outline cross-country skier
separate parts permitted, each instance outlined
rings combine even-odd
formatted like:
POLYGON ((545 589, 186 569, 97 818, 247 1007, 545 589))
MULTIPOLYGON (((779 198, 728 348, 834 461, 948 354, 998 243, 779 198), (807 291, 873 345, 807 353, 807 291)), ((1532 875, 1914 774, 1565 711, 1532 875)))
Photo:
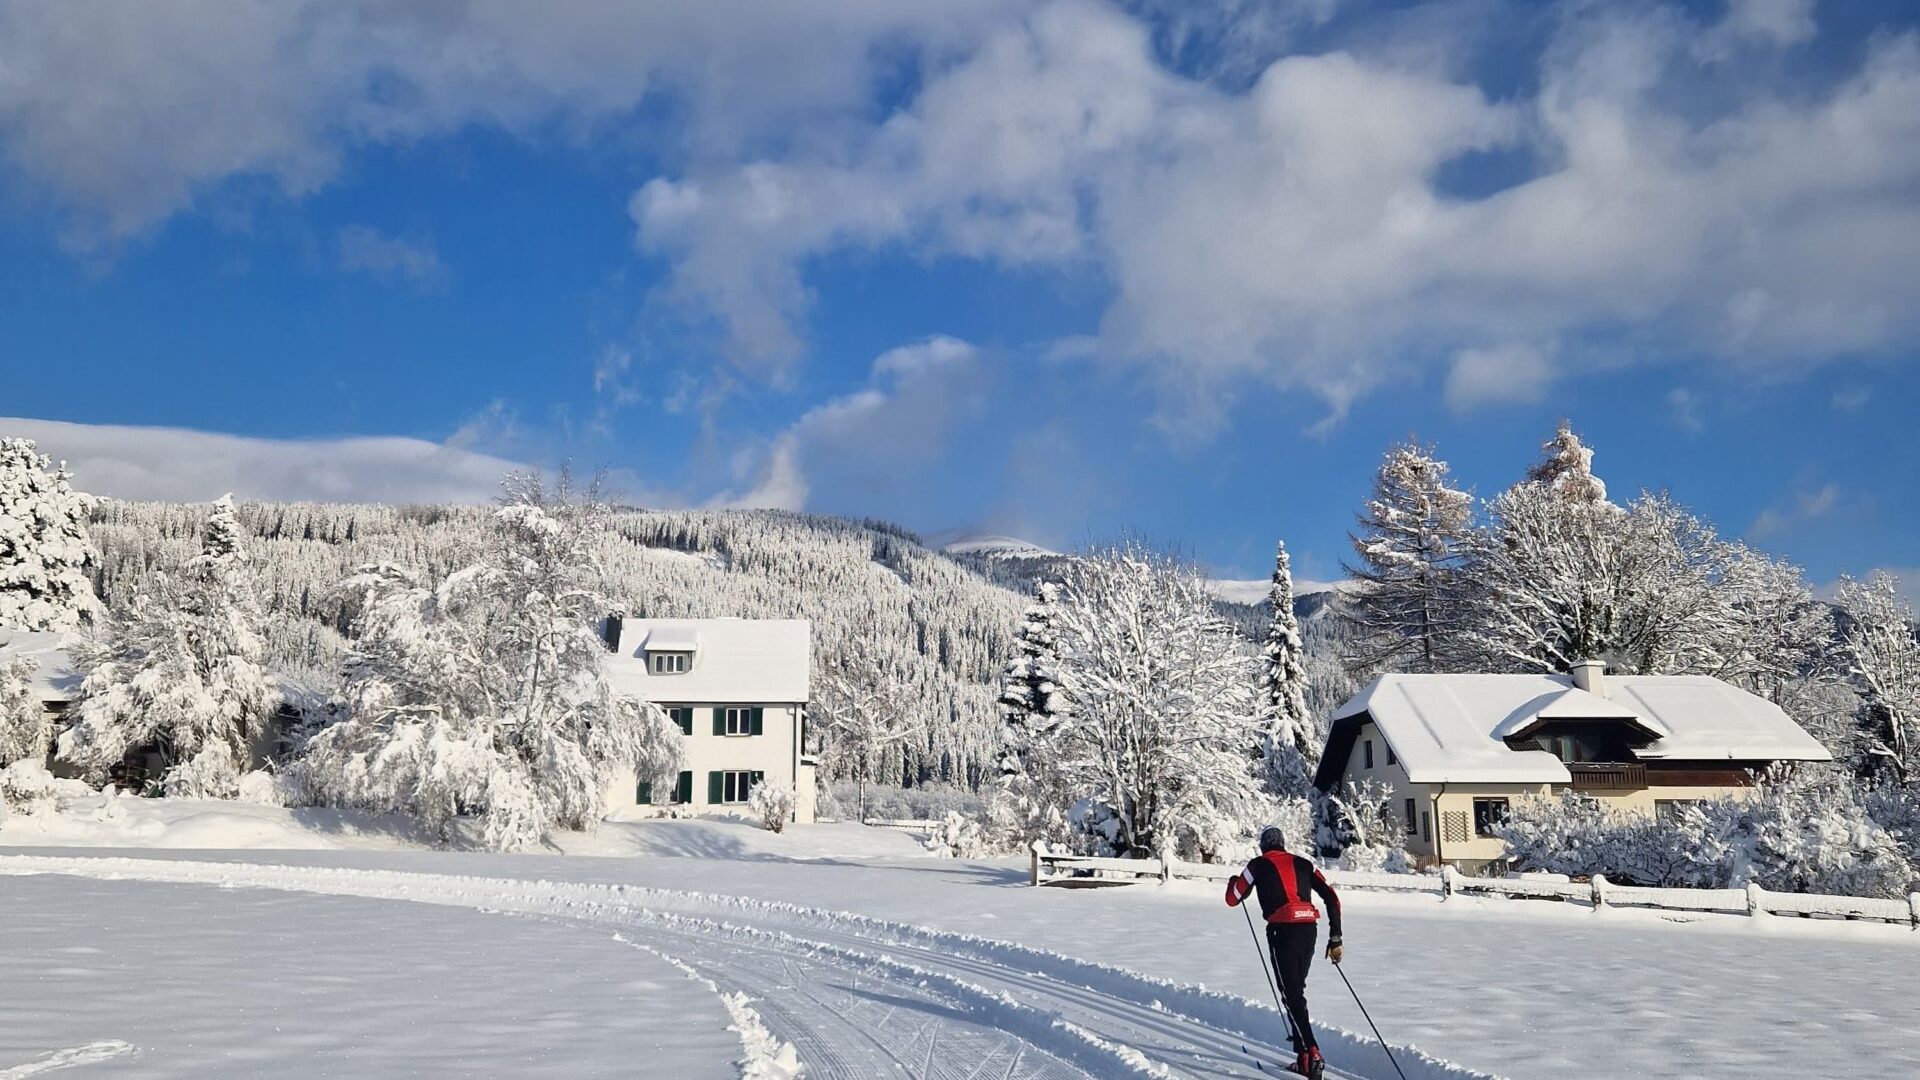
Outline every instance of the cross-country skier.
POLYGON ((1250 861, 1242 874, 1228 881, 1225 903, 1234 907, 1255 892, 1266 920, 1269 949, 1285 1007, 1291 1019, 1290 1039, 1297 1056, 1295 1070, 1315 1080, 1321 1080, 1325 1067, 1309 1018, 1304 986, 1315 948, 1320 913, 1307 894, 1312 891, 1325 901, 1330 929, 1326 956, 1337 965, 1343 958, 1340 902, 1335 891, 1307 858, 1287 852, 1284 834, 1279 827, 1266 827, 1259 836, 1260 856, 1250 861))

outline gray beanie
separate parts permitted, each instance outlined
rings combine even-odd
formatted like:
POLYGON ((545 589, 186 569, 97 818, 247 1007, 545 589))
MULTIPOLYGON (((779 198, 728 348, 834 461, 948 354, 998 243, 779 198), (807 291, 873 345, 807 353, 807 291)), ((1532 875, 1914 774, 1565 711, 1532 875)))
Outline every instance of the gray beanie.
POLYGON ((1259 848, 1262 853, 1273 851, 1286 851, 1286 846, 1284 832, 1277 826, 1268 826, 1262 830, 1259 836, 1259 848))

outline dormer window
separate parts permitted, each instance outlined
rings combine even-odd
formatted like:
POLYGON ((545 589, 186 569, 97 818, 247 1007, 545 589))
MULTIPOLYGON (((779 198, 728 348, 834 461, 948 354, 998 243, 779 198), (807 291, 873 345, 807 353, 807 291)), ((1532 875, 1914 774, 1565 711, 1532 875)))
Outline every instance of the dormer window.
POLYGON ((657 651, 650 653, 650 672, 657 675, 686 673, 691 668, 691 652, 661 652, 657 651))

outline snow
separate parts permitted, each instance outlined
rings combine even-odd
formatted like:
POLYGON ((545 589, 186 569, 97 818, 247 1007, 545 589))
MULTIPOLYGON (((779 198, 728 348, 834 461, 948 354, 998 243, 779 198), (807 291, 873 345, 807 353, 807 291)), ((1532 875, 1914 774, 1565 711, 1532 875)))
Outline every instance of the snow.
POLYGON ((806 619, 730 619, 662 620, 627 619, 622 622, 616 654, 608 661, 610 678, 619 692, 657 703, 737 703, 774 704, 808 702, 811 667, 811 627, 806 619), (689 672, 653 675, 647 662, 647 648, 660 647, 675 651, 696 650, 689 672))
POLYGON ((1751 693, 1708 676, 1606 676, 1606 699, 1575 688, 1566 675, 1470 674, 1419 675, 1389 674, 1380 676, 1332 714, 1335 723, 1366 715, 1376 723, 1415 783, 1570 783, 1565 766, 1547 752, 1510 750, 1502 740, 1544 715, 1614 718, 1630 716, 1662 737, 1636 753, 1640 758, 1682 760, 1830 760, 1830 754, 1777 706, 1751 693))
POLYGON ((79 641, 78 636, 69 632, 11 630, 0 626, 0 664, 21 659, 34 661, 35 668, 29 680, 30 690, 42 702, 68 702, 77 694, 82 678, 72 665, 69 649, 79 641))
MULTIPOLYGON (((1018 1076, 1249 1075, 1241 1042, 1274 1060, 1278 1031, 1244 926, 1209 884, 1134 885, 1098 890, 1028 889, 1024 861, 937 860, 914 852, 912 838, 887 830, 815 825, 776 836, 738 824, 702 820, 612 824, 585 840, 613 858, 401 850, 393 837, 330 837, 331 850, 197 853, 120 852, 104 863, 42 849, 39 862, 0 854, 0 871, 62 874, 7 879, 8 918, 0 923, 0 1011, 19 1007, 9 988, 23 984, 58 1025, 0 1025, 0 1070, 111 1039, 134 1046, 111 1075, 206 1075, 173 1055, 230 1052, 259 1072, 289 1045, 265 1017, 318 982, 357 990, 306 1001, 322 1018, 285 1029, 337 1053, 398 1053, 396 1030, 448 1024, 447 1048, 466 1071, 395 1059, 359 1075, 507 1075, 514 1067, 473 1068, 476 1048, 511 1054, 528 1040, 562 1036, 578 1072, 541 1064, 544 1075, 592 1075, 594 1054, 633 1055, 632 1040, 684 1033, 706 1040, 693 1050, 648 1075, 754 1075, 749 1043, 780 1056, 705 986, 651 962, 669 956, 728 994, 743 994, 773 1043, 791 1045, 807 1076, 963 1076, 978 1064, 1018 1076), (51 950, 108 947, 103 927, 138 926, 140 960, 170 982, 152 994, 147 975, 59 979, 58 969, 106 966, 51 950), (674 1002, 665 1026, 629 999, 577 987, 620 987, 632 979, 674 1002), (237 1000, 246 1023, 208 1034, 201 1010, 237 1000), (428 994, 401 975, 418 962, 443 975, 428 994), (529 1002, 561 1012, 558 1035, 528 1020, 529 1002), (168 1031, 192 1024, 209 1042, 185 1048, 168 1031), (967 1062, 953 1074, 921 1067, 929 1058, 967 1062), (452 906, 407 908, 395 898, 452 906), (512 970, 510 997, 496 972, 512 970)), ((1492 1073, 1519 1080, 1626 1075, 1757 1077, 1920 1075, 1920 1001, 1903 990, 1920 960, 1920 933, 1880 924, 1585 908, 1552 902, 1394 895, 1348 890, 1346 972, 1415 1080, 1492 1073)), ((1336 974, 1318 965, 1308 989, 1333 1064, 1349 1076, 1391 1077, 1354 1006, 1336 974)), ((0 831, 0 845, 17 844, 18 817, 0 831)))
MULTIPOLYGON (((1272 585, 1270 578, 1248 579, 1228 579, 1210 578, 1205 584, 1215 598, 1227 603, 1249 606, 1257 606, 1267 601, 1272 585)), ((1294 582, 1294 596, 1298 598, 1321 593, 1346 591, 1352 586, 1348 581, 1320 582, 1296 578, 1294 582)))
POLYGON ((942 545, 940 551, 950 555, 982 555, 992 558, 1059 558, 1060 553, 1018 538, 996 535, 966 536, 942 545))

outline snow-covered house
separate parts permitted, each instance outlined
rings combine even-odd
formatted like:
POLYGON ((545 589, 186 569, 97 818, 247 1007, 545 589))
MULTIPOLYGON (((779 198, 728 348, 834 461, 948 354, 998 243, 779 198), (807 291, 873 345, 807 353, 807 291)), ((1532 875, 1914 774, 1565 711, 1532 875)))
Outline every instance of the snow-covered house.
POLYGON ((1564 675, 1484 674, 1383 674, 1335 711, 1314 784, 1323 791, 1369 780, 1386 787, 1409 851, 1423 864, 1450 863, 1473 872, 1505 859, 1505 844, 1490 831, 1517 799, 1571 791, 1594 796, 1622 810, 1662 815, 1688 802, 1750 793, 1757 773, 1777 761, 1831 761, 1829 752, 1774 703, 1710 676, 1609 675, 1600 661, 1586 661, 1564 675))
POLYGON ((754 785, 767 781, 791 783, 797 795, 796 822, 812 822, 815 810, 814 761, 805 753, 804 728, 810 685, 811 655, 810 624, 804 620, 705 619, 701 620, 649 620, 612 617, 605 623, 605 637, 611 649, 610 676, 617 692, 662 706, 680 726, 686 740, 687 765, 672 790, 661 791, 646 783, 622 781, 609 796, 614 808, 649 807, 721 814, 742 809, 754 785))

